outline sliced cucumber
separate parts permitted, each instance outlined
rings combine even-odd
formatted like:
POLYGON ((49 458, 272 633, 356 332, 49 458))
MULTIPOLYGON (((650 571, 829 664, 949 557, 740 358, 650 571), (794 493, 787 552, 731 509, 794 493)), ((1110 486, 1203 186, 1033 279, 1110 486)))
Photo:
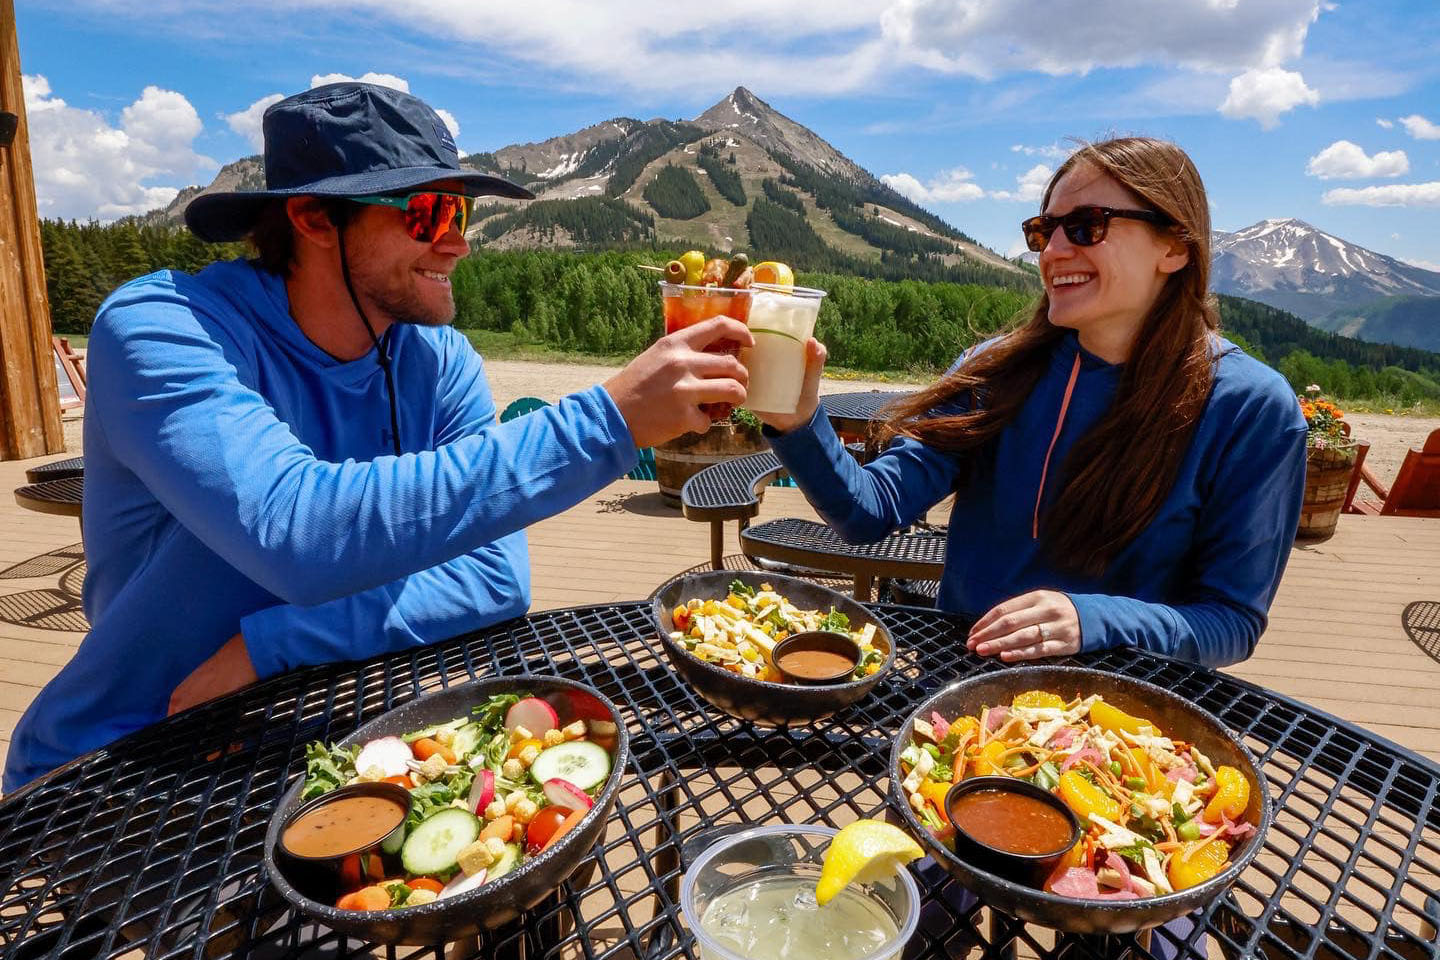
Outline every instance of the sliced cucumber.
POLYGON ((463 761, 480 746, 482 731, 478 724, 470 723, 458 729, 450 746, 458 760, 463 761))
POLYGON ((605 749, 589 741, 578 740, 564 743, 543 750, 531 765, 530 772, 538 782, 543 783, 552 778, 562 778, 582 790, 588 791, 602 783, 610 773, 611 761, 609 754, 605 749))
POLYGON ((442 875, 456 868, 459 853, 469 844, 476 840, 480 831, 480 822, 472 813, 450 806, 440 810, 413 828, 401 847, 401 861, 407 872, 416 875, 442 875))
POLYGON ((381 849, 384 854, 393 855, 399 853, 408 834, 407 825, 403 822, 381 841, 381 849))
POLYGON ((499 858, 494 861, 488 869, 487 878, 492 881, 510 872, 519 864, 522 851, 520 844, 508 843, 499 858))
POLYGON ((407 743, 412 743, 420 739, 433 736, 442 729, 456 730, 467 722, 463 717, 452 720, 410 733, 405 734, 400 738, 407 743))

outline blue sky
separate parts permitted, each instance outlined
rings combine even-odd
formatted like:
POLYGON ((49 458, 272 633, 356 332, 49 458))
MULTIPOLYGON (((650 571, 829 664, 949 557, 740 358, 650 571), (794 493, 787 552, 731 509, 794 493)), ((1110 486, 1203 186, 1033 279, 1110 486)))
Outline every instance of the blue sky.
POLYGON ((403 4, 377 0, 17 0, 18 31, 42 215, 107 219, 164 204, 183 185, 209 182, 220 164, 252 152, 265 99, 302 90, 320 76, 386 74, 447 114, 466 153, 559 135, 614 116, 691 118, 741 84, 966 232, 1003 253, 1016 253, 1017 222, 1037 209, 1038 188, 1071 139, 1136 132, 1173 138, 1191 153, 1207 183, 1216 228, 1234 230, 1265 218, 1296 217, 1372 249, 1440 271, 1440 4, 1432 0, 1012 0, 729 0, 698 23, 681 22, 684 5, 643 0, 530 0, 525 4, 411 0, 403 4))

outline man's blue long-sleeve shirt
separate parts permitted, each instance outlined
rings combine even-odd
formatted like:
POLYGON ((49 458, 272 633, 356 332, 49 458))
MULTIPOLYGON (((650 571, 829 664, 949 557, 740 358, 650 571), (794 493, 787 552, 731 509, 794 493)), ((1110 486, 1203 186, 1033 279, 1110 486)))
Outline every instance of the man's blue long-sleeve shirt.
MULTIPOLYGON (((1084 650, 1130 645, 1211 666, 1235 663, 1252 655, 1289 555, 1303 498, 1306 426, 1293 393, 1280 375, 1224 340, 1218 345, 1213 389, 1172 489, 1153 520, 1096 579, 1066 572, 1048 560, 1033 532, 1037 497, 1042 511, 1055 500, 1068 451, 1110 409, 1122 369, 1082 350, 1073 332, 1057 345, 1048 369, 1015 419, 977 461, 967 484, 957 492, 949 527, 945 566, 937 606, 978 617, 1002 600, 1039 588, 1067 592, 1078 611, 1084 650), (1077 355, 1079 372, 1041 487, 1042 472, 1077 355)), ((821 515, 849 542, 872 542, 907 524, 956 489, 957 459, 911 440, 900 440, 863 469, 847 454, 820 411, 808 425, 781 435, 767 430, 773 449, 821 515)))
POLYGON ((338 362, 310 341, 291 318, 284 280, 243 261, 230 261, 190 275, 162 271, 124 285, 101 306, 89 342, 85 436, 86 492, 83 521, 88 565, 83 604, 93 627, 70 662, 33 702, 14 732, 3 781, 6 792, 81 754, 164 717, 174 687, 239 630, 261 677, 305 665, 360 658, 436 640, 525 613, 530 599, 526 525, 570 507, 632 468, 636 454, 628 429, 609 395, 598 386, 506 424, 498 424, 481 360, 463 336, 449 327, 393 326, 389 335, 403 456, 394 457, 384 377, 373 355, 338 362))

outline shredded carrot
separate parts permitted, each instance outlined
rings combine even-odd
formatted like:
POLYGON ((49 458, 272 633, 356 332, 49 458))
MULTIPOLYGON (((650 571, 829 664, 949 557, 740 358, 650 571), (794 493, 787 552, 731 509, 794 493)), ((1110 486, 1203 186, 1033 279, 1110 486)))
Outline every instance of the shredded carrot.
POLYGON ((1183 843, 1177 840, 1172 841, 1166 841, 1158 842, 1154 844, 1155 849, 1160 852, 1168 852, 1172 850, 1177 850, 1183 847, 1183 843))
POLYGON ((967 763, 966 752, 970 742, 971 734, 966 733, 957 744, 954 756, 951 783, 957 783, 961 781, 967 763))

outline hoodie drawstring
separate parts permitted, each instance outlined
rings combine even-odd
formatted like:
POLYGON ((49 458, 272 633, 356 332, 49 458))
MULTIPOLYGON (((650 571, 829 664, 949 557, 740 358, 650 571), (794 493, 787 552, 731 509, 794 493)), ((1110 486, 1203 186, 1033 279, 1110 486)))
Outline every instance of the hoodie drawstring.
POLYGON ((1054 433, 1046 453, 1036 499, 1032 523, 1032 539, 1038 539, 1039 518, 1049 464, 1053 451, 1061 433, 1081 365, 1081 356, 1077 350, 1062 401, 1054 433))

